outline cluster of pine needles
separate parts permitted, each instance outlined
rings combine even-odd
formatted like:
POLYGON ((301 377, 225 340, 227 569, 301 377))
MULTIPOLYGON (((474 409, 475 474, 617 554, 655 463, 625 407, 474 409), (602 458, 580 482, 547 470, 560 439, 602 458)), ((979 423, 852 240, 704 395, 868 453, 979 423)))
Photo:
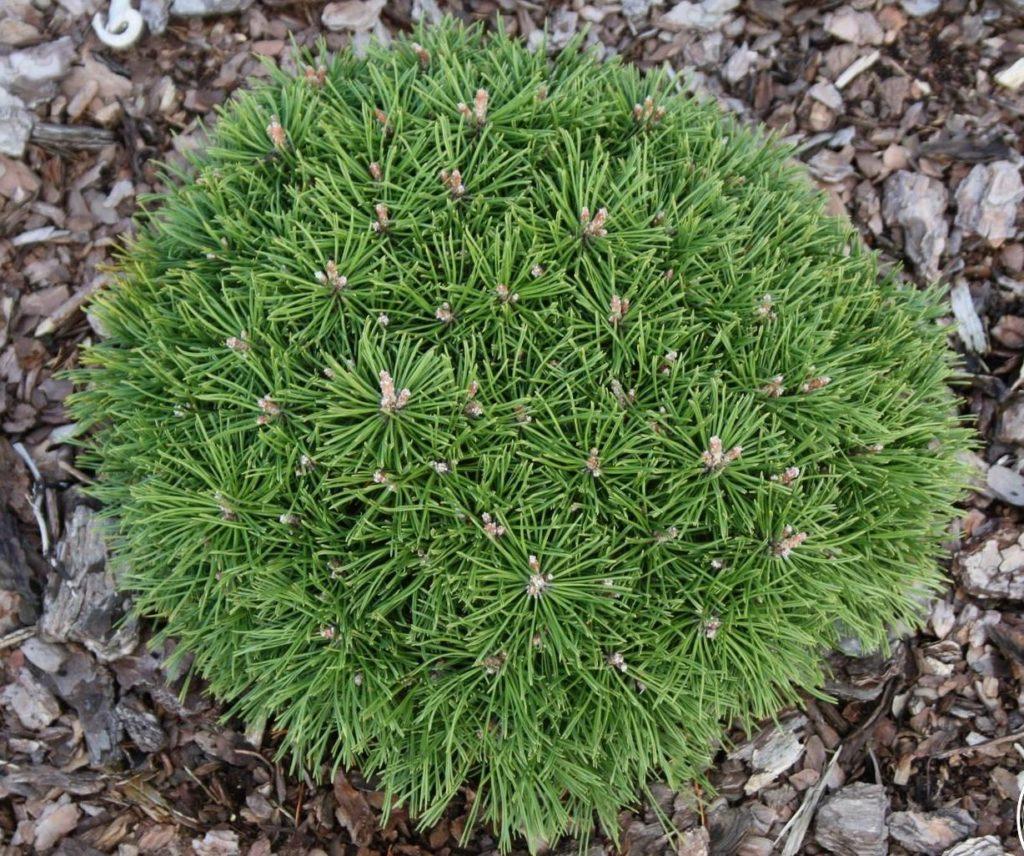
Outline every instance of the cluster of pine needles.
POLYGON ((654 778, 679 787, 702 772, 727 720, 763 718, 822 684, 820 656, 844 634, 880 646, 892 621, 914 619, 922 595, 936 582, 935 557, 960 484, 956 453, 967 445, 947 385, 952 375, 936 298, 883 275, 849 226, 823 215, 821 201, 779 147, 695 101, 670 94, 670 80, 592 57, 576 41, 556 56, 449 22, 359 57, 306 54, 297 74, 281 72, 225 109, 209 144, 144 218, 96 312, 109 337, 86 351, 73 412, 91 432, 89 462, 117 527, 116 552, 140 613, 157 617, 214 691, 248 721, 273 720, 294 763, 314 772, 354 764, 428 825, 468 783, 474 821, 492 823, 503 849, 521 832, 534 844, 601 824, 614 836, 618 814, 654 778))

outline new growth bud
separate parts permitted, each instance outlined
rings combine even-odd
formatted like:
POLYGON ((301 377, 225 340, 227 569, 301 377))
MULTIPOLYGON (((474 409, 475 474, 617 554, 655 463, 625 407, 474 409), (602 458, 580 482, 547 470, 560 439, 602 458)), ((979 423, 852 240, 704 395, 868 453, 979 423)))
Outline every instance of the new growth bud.
POLYGON ((277 116, 273 115, 266 129, 267 135, 275 148, 279 150, 285 148, 287 144, 287 135, 277 116))
POLYGON ((478 129, 482 128, 487 120, 489 100, 489 93, 483 88, 477 90, 474 100, 472 109, 466 103, 460 102, 457 106, 458 113, 472 125, 478 129))
POLYGON ((223 494, 218 490, 214 495, 214 500, 218 505, 222 519, 229 521, 233 521, 237 519, 237 514, 227 501, 223 494))
POLYGON ((528 564, 531 574, 524 590, 528 596, 535 599, 539 598, 550 586, 552 578, 550 574, 542 574, 540 571, 540 565, 539 561, 535 555, 529 555, 528 564))
POLYGON ((465 415, 472 419, 480 418, 484 412, 484 408, 476 398, 479 391, 479 386, 478 382, 474 380, 469 385, 467 389, 467 394, 468 402, 464 410, 465 415))
POLYGON ((609 322, 614 326, 618 326, 628 312, 630 307, 630 302, 628 298, 623 298, 616 294, 613 294, 610 303, 610 312, 608 318, 609 322))
POLYGON ((430 64, 430 53, 420 44, 413 42, 410 46, 417 58, 422 69, 426 69, 430 64))
POLYGON ((626 409, 636 402, 636 391, 634 387, 626 391, 618 379, 612 379, 610 383, 610 388, 613 395, 620 406, 626 409))
POLYGON ((489 656, 484 659, 483 664, 485 671, 488 675, 497 675, 507 660, 507 653, 501 650, 498 654, 489 656))
POLYGON ((742 446, 736 445, 727 451, 723 451, 723 444, 721 438, 717 436, 712 436, 709 441, 709 447, 701 456, 701 460, 707 472, 718 471, 723 469, 729 464, 740 458, 742 453, 742 446))
POLYGON ((653 98, 647 95, 642 104, 635 104, 633 108, 633 116, 635 121, 642 126, 651 127, 658 124, 663 119, 666 114, 666 109, 662 106, 655 106, 653 98))
POLYGON ((490 537, 496 539, 504 535, 506 531, 504 527, 495 521, 489 512, 485 512, 481 515, 481 519, 484 525, 484 532, 490 537))
POLYGON ((326 81, 327 71, 326 67, 321 64, 314 69, 313 67, 306 67, 304 73, 306 82, 318 89, 323 87, 326 81))
POLYGON ((800 389, 802 393, 810 393, 822 389, 831 383, 831 378, 827 376, 818 376, 812 378, 803 384, 802 384, 800 389))
POLYGON ((673 525, 662 531, 655 531, 654 536, 655 543, 666 543, 677 539, 679 535, 678 527, 673 525))
POLYGON ((779 474, 773 474, 770 478, 771 481, 787 486, 793 483, 800 475, 801 471, 799 467, 791 466, 779 474))
POLYGON ((607 656, 606 661, 609 666, 623 673, 628 672, 628 666, 622 653, 618 652, 613 652, 607 656))
POLYGON ((379 373, 379 385, 381 394, 379 404, 381 412, 390 413, 395 413, 407 406, 412 394, 408 388, 404 388, 396 394, 394 382, 389 372, 382 369, 379 373))
POLYGON ((503 284, 498 284, 495 288, 495 294, 499 303, 503 305, 516 304, 519 299, 519 294, 511 292, 507 285, 503 284))
POLYGON ((781 373, 772 377, 769 382, 760 388, 761 392, 771 398, 778 398, 782 396, 785 390, 784 383, 784 377, 781 373))
POLYGON ((449 190, 451 197, 456 200, 464 196, 466 192, 466 188, 463 182, 460 170, 454 168, 450 171, 446 169, 441 169, 439 176, 441 181, 449 190))
POLYGON ((486 122, 489 100, 489 93, 482 88, 477 90, 474 100, 474 117, 477 124, 482 126, 486 122))
POLYGON ((789 557, 794 549, 799 546, 806 540, 808 536, 806 532, 796 532, 794 527, 788 525, 783 528, 782 538, 772 544, 772 553, 777 557, 785 559, 789 557))
POLYGON ((605 225, 608 216, 607 209, 603 207, 598 209, 592 218, 589 208, 585 207, 581 209, 580 218, 580 224, 583 226, 582 235, 585 239, 604 238, 608 233, 605 225))
POLYGON ((321 284, 329 286, 333 291, 338 292, 343 290, 347 287, 348 283, 347 277, 340 275, 335 260, 330 260, 326 263, 324 271, 316 271, 315 276, 316 280, 321 284))
POLYGON ((261 412, 257 418, 257 424, 261 426, 268 424, 281 414, 281 410, 278 404, 272 399, 269 394, 257 400, 257 405, 261 412))
POLYGON ((375 207, 376 220, 371 225, 372 230, 378 234, 382 234, 386 233, 390 225, 390 213, 387 205, 379 202, 375 207))

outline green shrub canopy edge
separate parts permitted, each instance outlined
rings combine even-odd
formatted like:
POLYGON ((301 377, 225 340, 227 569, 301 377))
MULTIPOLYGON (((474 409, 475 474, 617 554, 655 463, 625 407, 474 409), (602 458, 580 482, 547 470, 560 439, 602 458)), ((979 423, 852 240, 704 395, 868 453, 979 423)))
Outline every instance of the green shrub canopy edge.
POLYGON ((115 548, 140 615, 157 616, 213 690, 249 722, 272 718, 283 733, 282 751, 307 770, 356 764, 429 825, 467 782, 473 784, 472 820, 492 823, 505 850, 519 831, 535 844, 600 824, 614 836, 619 812, 654 777, 677 787, 701 773, 720 738, 722 720, 766 717, 823 682, 819 656, 844 633, 883 646, 891 622, 916 618, 920 595, 938 582, 935 557, 962 480, 956 454, 968 445, 947 386, 952 376, 935 294, 906 289, 884 275, 848 225, 823 215, 821 200, 780 147, 694 100, 669 95, 667 79, 583 53, 577 40, 556 56, 449 22, 357 57, 305 55, 298 75, 281 72, 228 105, 190 175, 179 174, 120 259, 120 275, 94 309, 110 336, 85 352, 72 412, 92 432, 87 459, 100 475, 94 492, 119 521, 115 548))

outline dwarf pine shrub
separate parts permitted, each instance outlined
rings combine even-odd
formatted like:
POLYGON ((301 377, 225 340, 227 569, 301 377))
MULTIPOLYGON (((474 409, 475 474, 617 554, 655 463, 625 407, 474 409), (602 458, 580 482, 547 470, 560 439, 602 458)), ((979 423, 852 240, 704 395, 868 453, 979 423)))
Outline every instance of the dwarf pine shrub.
POLYGON ((117 549, 141 614, 158 617, 214 691, 247 720, 273 719, 289 755, 306 770, 356 764, 428 824, 468 782, 474 820, 493 822, 504 848, 520 830, 534 842, 601 823, 614 835, 617 812, 655 777, 679 785, 702 771, 727 719, 765 717, 821 683, 820 654, 845 634, 879 646, 894 619, 913 619, 921 592, 936 582, 935 557, 960 481, 954 454, 966 444, 947 385, 952 374, 934 296, 901 287, 835 218, 777 146, 693 100, 670 95, 667 79, 587 55, 576 41, 552 59, 506 38, 448 24, 357 57, 307 58, 297 75, 282 73, 226 108, 207 148, 144 220, 97 312, 110 337, 87 351, 73 411, 91 433, 97 492, 120 521, 117 549))

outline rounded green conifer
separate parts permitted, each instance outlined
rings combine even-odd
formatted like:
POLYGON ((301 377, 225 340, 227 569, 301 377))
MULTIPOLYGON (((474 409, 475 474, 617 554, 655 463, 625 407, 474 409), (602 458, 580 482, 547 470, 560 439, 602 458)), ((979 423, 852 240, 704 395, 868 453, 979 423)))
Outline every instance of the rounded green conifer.
POLYGON ((307 64, 240 97, 224 110, 209 144, 145 219, 96 311, 109 336, 86 352, 73 412, 92 432, 90 459, 100 477, 95 491, 119 522, 116 550, 141 614, 156 616, 217 694, 248 720, 270 717, 283 734, 282 750, 310 771, 355 764, 429 824, 467 782, 474 786, 473 819, 493 822, 504 847, 521 830, 534 842, 601 823, 614 834, 617 813, 654 777, 678 784, 702 772, 726 719, 765 717, 822 682, 820 656, 843 634, 881 645, 891 621, 914 618, 921 592, 937 581, 935 558, 960 482, 956 455, 966 444, 947 385, 952 375, 936 299, 882 275, 850 227, 823 214, 821 200, 779 147, 693 100, 672 95, 666 78, 595 60, 574 43, 552 59, 506 38, 448 23, 387 46, 307 64))

